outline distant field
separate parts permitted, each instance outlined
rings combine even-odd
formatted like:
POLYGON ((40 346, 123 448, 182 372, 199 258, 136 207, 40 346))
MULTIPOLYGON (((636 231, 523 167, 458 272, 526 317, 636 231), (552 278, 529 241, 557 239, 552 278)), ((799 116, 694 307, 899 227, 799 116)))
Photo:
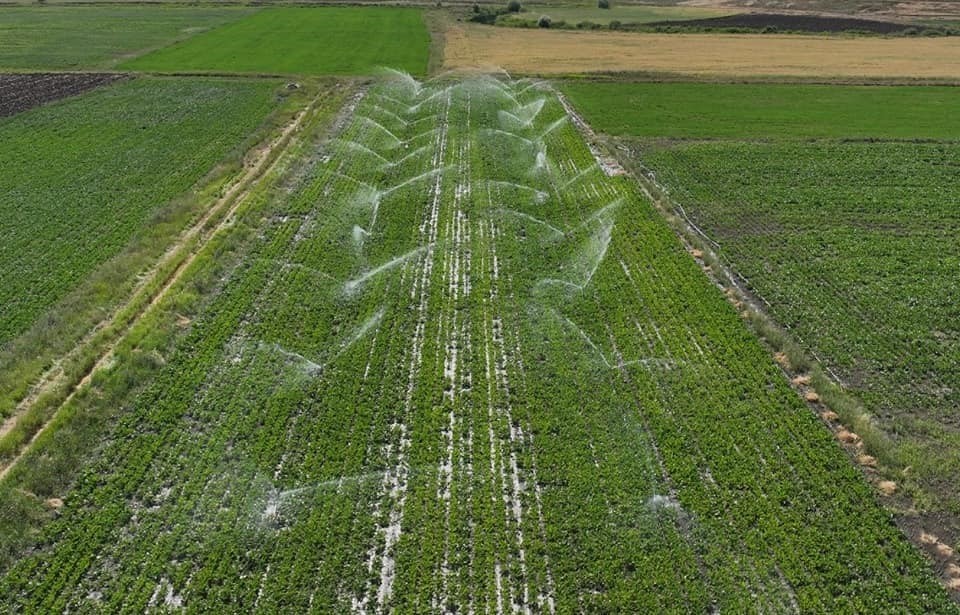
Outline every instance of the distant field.
POLYGON ((850 32, 880 34, 889 34, 902 33, 912 26, 908 23, 855 18, 846 18, 830 16, 765 13, 741 13, 732 15, 719 16, 690 20, 664 20, 653 25, 667 27, 688 27, 715 30, 731 29, 738 30, 743 29, 759 31, 766 30, 823 33, 837 33, 850 32))
POLYGON ((111 68, 121 60, 226 23, 252 13, 250 8, 181 8, 144 6, 50 7, 0 7, 0 69, 74 70, 111 68))
POLYGON ((508 19, 514 21, 536 21, 540 15, 548 15, 555 21, 563 20, 569 24, 575 24, 585 21, 606 25, 615 20, 625 24, 636 23, 645 23, 669 20, 702 19, 730 15, 733 11, 707 8, 627 5, 616 4, 609 9, 600 9, 595 4, 591 6, 570 6, 526 5, 524 12, 510 15, 508 19))
POLYGON ((949 111, 956 105, 958 90, 952 87, 846 87, 814 85, 670 83, 607 83, 569 81, 561 87, 595 129, 613 135, 646 137, 775 139, 786 138, 839 138, 960 139, 960 114, 949 111))
POLYGON ((259 125, 273 105, 275 82, 193 79, 178 80, 142 79, 127 81, 0 120, 0 136, 4 161, 0 169, 0 309, 0 347, 31 325, 40 315, 84 279, 93 269, 119 252, 168 201, 188 190, 259 125))
POLYGON ((447 30, 443 64, 447 68, 484 68, 501 67, 515 73, 538 74, 583 73, 609 71, 641 71, 707 75, 837 77, 927 77, 960 78, 960 38, 842 38, 811 35, 713 34, 674 34, 554 31, 538 29, 499 28, 473 24, 460 24, 447 30))
POLYGON ((242 20, 123 64, 122 68, 157 71, 194 71, 287 74, 368 74, 380 66, 388 66, 416 74, 426 74, 430 38, 419 10, 388 8, 279 8, 264 10, 242 20))

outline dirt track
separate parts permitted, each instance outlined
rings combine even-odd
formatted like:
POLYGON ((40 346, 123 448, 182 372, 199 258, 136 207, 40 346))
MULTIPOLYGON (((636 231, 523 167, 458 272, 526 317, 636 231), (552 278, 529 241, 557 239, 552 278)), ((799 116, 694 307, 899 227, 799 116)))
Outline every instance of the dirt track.
POLYGON ((809 35, 715 34, 665 34, 531 30, 459 24, 447 30, 444 65, 447 69, 501 67, 513 73, 538 74, 633 71, 730 76, 773 76, 831 78, 960 78, 960 38, 845 38, 809 35))

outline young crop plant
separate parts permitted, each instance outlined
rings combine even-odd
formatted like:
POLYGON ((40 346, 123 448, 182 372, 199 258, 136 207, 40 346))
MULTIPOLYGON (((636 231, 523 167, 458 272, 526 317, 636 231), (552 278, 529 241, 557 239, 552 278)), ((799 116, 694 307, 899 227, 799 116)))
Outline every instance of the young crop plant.
POLYGON ((88 457, 60 512, 3 572, 0 593, 20 610, 140 610, 158 608, 276 612, 457 612, 956 611, 925 564, 874 500, 871 490, 784 380, 779 369, 629 179, 604 173, 553 91, 536 81, 450 76, 423 83, 396 72, 368 88, 341 132, 307 155, 312 164, 265 204, 239 264, 146 389, 103 435, 104 445, 88 457))

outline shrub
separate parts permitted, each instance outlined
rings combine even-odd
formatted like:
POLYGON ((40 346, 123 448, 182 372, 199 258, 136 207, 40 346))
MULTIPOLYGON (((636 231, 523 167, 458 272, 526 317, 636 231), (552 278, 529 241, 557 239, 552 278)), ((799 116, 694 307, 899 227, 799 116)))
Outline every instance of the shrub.
POLYGON ((517 0, 510 0, 507 6, 507 11, 514 13, 519 13, 522 9, 521 3, 517 0))
POLYGON ((618 30, 620 29, 622 25, 620 21, 616 20, 612 20, 609 24, 609 29, 614 30, 618 30))
POLYGON ((551 25, 551 17, 544 15, 539 18, 537 23, 538 27, 543 28, 549 28, 551 25))
POLYGON ((499 16, 506 13, 506 11, 502 9, 495 11, 491 11, 487 9, 481 9, 478 5, 474 5, 479 9, 474 15, 470 16, 469 21, 483 24, 492 25, 496 22, 499 16))
POLYGON ((610 4, 609 0, 598 0, 598 8, 603 9, 608 9, 610 8, 610 4))

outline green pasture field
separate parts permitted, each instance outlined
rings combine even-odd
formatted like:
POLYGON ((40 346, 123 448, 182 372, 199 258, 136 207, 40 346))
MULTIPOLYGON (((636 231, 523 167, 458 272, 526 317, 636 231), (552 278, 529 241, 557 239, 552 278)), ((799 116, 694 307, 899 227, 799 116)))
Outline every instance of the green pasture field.
POLYGON ((570 81, 563 84, 562 89, 594 128, 609 135, 677 139, 761 139, 765 140, 826 138, 867 139, 960 139, 960 114, 952 112, 959 90, 954 87, 909 86, 850 86, 771 84, 647 83, 570 81))
POLYGON ((181 79, 142 78, 122 82, 0 120, 0 140, 3 144, 4 162, 0 169, 0 318, 0 349, 33 324, 41 315, 83 281, 93 270, 120 252, 172 200, 185 193, 231 153, 235 153, 275 106, 277 82, 199 78, 181 79))
POLYGON ((703 19, 733 14, 735 11, 694 7, 651 6, 641 5, 618 4, 614 2, 610 9, 601 9, 596 6, 542 5, 524 4, 524 12, 505 16, 505 21, 536 22, 541 15, 548 15, 554 22, 563 21, 573 25, 586 21, 607 26, 612 21, 618 21, 624 24, 637 24, 664 21, 675 21, 687 19, 703 19))
POLYGON ((905 539, 820 421, 790 388, 780 369, 629 178, 609 177, 601 170, 555 96, 531 83, 480 79, 424 85, 399 77, 371 88, 339 136, 303 150, 286 178, 242 212, 231 232, 236 250, 210 247, 208 277, 182 279, 180 286, 211 295, 173 345, 149 337, 81 392, 0 485, 0 592, 12 609, 26 611, 134 611, 174 607, 214 612, 476 611, 683 613, 726 612, 958 612, 921 557, 905 539), (123 396, 132 371, 139 374, 140 394, 123 396))
POLYGON ((284 74, 369 74, 378 67, 387 65, 419 75, 426 74, 430 39, 420 10, 392 8, 319 7, 315 8, 276 8, 263 10, 244 19, 122 64, 126 69, 168 72, 191 71, 284 74))
POLYGON ((0 7, 0 70, 77 70, 110 69, 123 60, 222 25, 252 13, 252 9, 236 7, 190 7, 116 6, 34 6, 0 7))

